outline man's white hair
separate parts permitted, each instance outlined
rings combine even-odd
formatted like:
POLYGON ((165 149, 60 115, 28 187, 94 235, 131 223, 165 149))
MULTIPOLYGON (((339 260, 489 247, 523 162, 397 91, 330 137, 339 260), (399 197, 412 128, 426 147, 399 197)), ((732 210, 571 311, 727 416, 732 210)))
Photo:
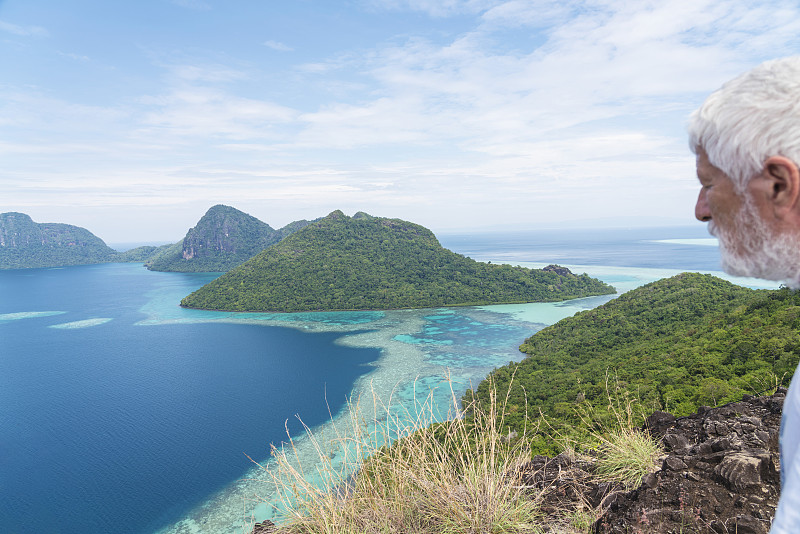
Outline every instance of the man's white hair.
POLYGON ((772 156, 783 156, 798 164, 800 160, 800 55, 766 62, 728 82, 708 97, 700 108, 691 115, 688 128, 690 145, 693 151, 702 148, 707 154, 710 163, 721 170, 732 180, 737 191, 742 193, 750 179, 761 172, 765 161, 772 156))

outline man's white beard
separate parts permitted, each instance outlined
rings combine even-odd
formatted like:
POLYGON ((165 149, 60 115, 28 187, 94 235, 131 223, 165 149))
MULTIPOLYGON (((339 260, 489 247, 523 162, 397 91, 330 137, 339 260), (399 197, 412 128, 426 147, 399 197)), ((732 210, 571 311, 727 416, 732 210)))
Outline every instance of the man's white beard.
POLYGON ((753 277, 783 282, 792 289, 800 289, 800 245, 793 236, 782 234, 774 235, 760 217, 751 201, 748 197, 736 217, 736 222, 733 228, 723 228, 710 221, 708 231, 718 238, 722 259, 722 269, 731 275, 753 277))

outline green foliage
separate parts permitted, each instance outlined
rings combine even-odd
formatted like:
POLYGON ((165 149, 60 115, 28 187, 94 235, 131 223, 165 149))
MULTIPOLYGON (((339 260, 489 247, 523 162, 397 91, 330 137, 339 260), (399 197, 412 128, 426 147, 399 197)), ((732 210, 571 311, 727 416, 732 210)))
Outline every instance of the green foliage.
POLYGON ((114 261, 117 253, 96 236, 84 228, 65 224, 53 223, 36 223, 26 214, 14 212, 0 214, 0 269, 37 268, 101 263, 114 261))
POLYGON ((442 248, 435 236, 425 227, 396 219, 379 218, 360 213, 351 218, 337 210, 324 219, 308 226, 183 299, 181 306, 236 311, 298 311, 388 309, 526 302, 555 301, 614 292, 613 288, 586 275, 575 275, 564 269, 544 270, 480 263, 442 248))
MULTIPOLYGON (((540 410, 557 424, 574 422, 577 407, 585 403, 602 413, 606 408, 605 378, 609 372, 615 375, 620 386, 638 397, 647 409, 663 409, 679 416, 695 412, 700 405, 715 405, 740 399, 744 393, 755 394, 774 387, 777 382, 788 383, 800 357, 800 294, 784 289, 773 291, 745 289, 709 275, 684 273, 633 290, 604 305, 563 320, 528 338, 520 348, 529 357, 493 371, 491 385, 501 391, 511 389, 506 424, 512 429, 521 426, 526 416, 538 414, 540 410)), ((488 379, 478 386, 476 394, 480 402, 487 402, 491 387, 488 379)))
POLYGON ((118 253, 114 261, 120 263, 124 263, 128 262, 133 263, 143 263, 160 254, 173 245, 163 245, 158 247, 154 246, 142 246, 122 252, 118 253))

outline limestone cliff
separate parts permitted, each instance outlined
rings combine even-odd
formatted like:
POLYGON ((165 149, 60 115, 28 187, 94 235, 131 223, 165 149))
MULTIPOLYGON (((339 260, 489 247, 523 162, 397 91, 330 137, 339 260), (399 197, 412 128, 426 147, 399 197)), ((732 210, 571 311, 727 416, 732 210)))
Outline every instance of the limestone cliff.
POLYGON ((261 251, 308 224, 308 221, 297 221, 278 231, 258 219, 232 207, 221 205, 215 205, 209 209, 194 227, 190 229, 182 241, 164 249, 147 261, 146 265, 149 270, 184 272, 225 272, 237 266, 261 251))

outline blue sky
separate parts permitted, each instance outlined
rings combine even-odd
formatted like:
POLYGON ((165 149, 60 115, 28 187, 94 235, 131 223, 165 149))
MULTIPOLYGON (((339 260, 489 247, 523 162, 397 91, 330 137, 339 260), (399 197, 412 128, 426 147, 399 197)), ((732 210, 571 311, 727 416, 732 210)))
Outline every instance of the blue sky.
POLYGON ((800 53, 800 8, 796 1, 619 0, 325 0, 248 1, 226 0, 141 0, 133 3, 91 0, 0 0, 0 211, 28 212, 37 222, 64 222, 86 227, 108 242, 177 241, 212 204, 227 203, 278 228, 296 219, 320 217, 336 209, 411 220, 438 231, 620 224, 634 226, 692 223, 696 181, 684 129, 688 114, 725 80, 767 59, 800 53))

